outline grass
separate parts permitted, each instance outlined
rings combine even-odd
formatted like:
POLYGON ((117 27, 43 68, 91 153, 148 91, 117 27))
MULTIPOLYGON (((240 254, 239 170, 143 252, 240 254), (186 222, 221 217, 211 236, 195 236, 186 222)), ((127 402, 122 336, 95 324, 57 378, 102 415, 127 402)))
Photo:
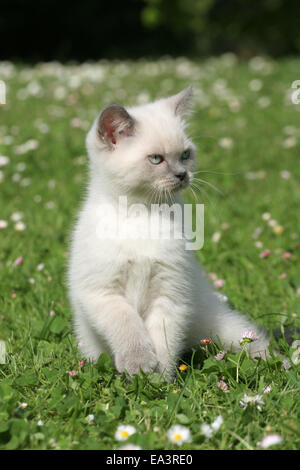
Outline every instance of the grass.
MULTIPOLYGON (((200 345, 193 355, 179 360, 188 366, 184 371, 177 370, 175 381, 170 384, 161 382, 157 374, 138 374, 130 383, 115 371, 106 355, 101 356, 97 365, 78 365, 82 359, 71 330, 71 312, 66 294, 65 275, 70 232, 83 195, 87 176, 84 137, 100 107, 112 101, 129 104, 175 93, 191 83, 196 87, 195 112, 191 120, 190 133, 198 147, 198 168, 210 172, 198 174, 219 189, 222 195, 204 183, 197 195, 199 202, 205 202, 205 246, 197 255, 207 271, 226 282, 221 290, 235 307, 269 330, 290 328, 293 332, 299 324, 300 308, 299 236, 300 172, 299 158, 300 140, 300 105, 292 104, 289 95, 292 82, 299 78, 299 60, 289 59, 279 61, 257 58, 248 62, 239 62, 232 54, 198 63, 181 58, 175 61, 167 58, 157 62, 124 62, 75 65, 42 64, 32 67, 0 63, 0 76, 7 84, 7 104, 0 107, 0 155, 9 157, 9 163, 1 167, 0 180, 1 202, 0 219, 9 223, 0 231, 1 339, 6 344, 6 362, 0 365, 0 449, 115 449, 124 444, 115 440, 115 431, 120 424, 132 424, 138 431, 127 440, 145 449, 176 449, 176 445, 168 441, 166 431, 174 424, 180 424, 190 429, 192 441, 182 445, 181 449, 260 449, 258 443, 269 434, 280 434, 283 442, 269 449, 299 449, 299 366, 295 362, 296 351, 281 338, 272 340, 272 348, 281 351, 279 356, 271 356, 267 362, 248 359, 246 354, 228 354, 219 362, 214 357, 219 348, 200 345), (210 439, 201 432, 201 423, 211 424, 219 414, 224 423, 210 439), (244 409, 240 403, 245 394, 253 396, 262 394, 264 403, 260 412, 253 404, 244 409), (280 228, 276 232, 262 216, 267 212, 280 228), (217 386, 222 377, 228 388, 227 392, 217 386), (259 254, 268 248, 272 253, 263 259, 259 254), (290 368, 283 367, 283 357, 289 357, 290 368), (217 244, 212 240, 217 231, 222 236, 217 244), (23 256, 23 262, 15 266, 15 260, 23 256), (269 385, 272 391, 264 394, 263 389, 269 385), (291 258, 282 258, 284 252, 290 252, 291 258)), ((192 192, 186 191, 186 200, 193 201, 192 192)))

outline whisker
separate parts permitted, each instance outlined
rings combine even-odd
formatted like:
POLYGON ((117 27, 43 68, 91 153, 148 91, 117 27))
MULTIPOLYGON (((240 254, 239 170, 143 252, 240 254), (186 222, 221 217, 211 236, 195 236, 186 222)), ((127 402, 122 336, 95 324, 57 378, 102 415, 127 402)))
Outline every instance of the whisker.
POLYGON ((203 187, 199 187, 196 183, 191 183, 191 186, 195 189, 196 189, 205 195, 211 205, 215 207, 215 206, 212 202, 210 197, 209 197, 207 193, 204 189, 203 187))
POLYGON ((191 190, 194 197, 196 204, 198 201, 198 199, 196 194, 191 185, 189 187, 190 191, 191 190))
POLYGON ((198 171, 194 171, 193 174, 204 173, 208 173, 217 174, 233 176, 237 175, 242 174, 242 172, 238 172, 230 173, 218 171, 212 170, 196 170, 198 171))
POLYGON ((214 186, 214 185, 207 181, 203 180, 199 178, 194 178, 195 181, 198 181, 208 185, 210 187, 219 193, 223 196, 224 196, 224 193, 220 190, 214 186))

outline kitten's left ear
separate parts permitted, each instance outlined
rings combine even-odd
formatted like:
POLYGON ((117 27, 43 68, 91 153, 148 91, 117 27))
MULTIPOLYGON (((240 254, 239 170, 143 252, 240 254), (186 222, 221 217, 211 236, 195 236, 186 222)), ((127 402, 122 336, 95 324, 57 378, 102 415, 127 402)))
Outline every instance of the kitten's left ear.
POLYGON ((98 118, 97 129, 98 134, 101 140, 111 148, 112 148, 122 136, 131 136, 134 132, 135 122, 126 109, 117 103, 114 103, 105 107, 98 118))
POLYGON ((169 98, 167 100, 172 107, 174 111, 174 114, 179 116, 181 115, 188 114, 189 111, 191 111, 191 99, 194 91, 192 86, 189 86, 189 87, 183 90, 177 94, 172 96, 169 98))

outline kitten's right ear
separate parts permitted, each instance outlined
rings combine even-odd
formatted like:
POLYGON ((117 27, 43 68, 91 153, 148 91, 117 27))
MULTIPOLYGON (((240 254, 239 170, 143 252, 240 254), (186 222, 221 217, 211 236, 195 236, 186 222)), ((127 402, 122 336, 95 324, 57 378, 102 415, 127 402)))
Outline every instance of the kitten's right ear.
POLYGON ((175 115, 179 116, 184 115, 189 113, 191 106, 191 99, 193 95, 193 88, 194 87, 190 86, 189 87, 183 90, 177 94, 167 98, 167 101, 171 106, 173 110, 175 115))
POLYGON ((135 121, 126 110, 127 109, 116 103, 112 104, 103 109, 98 119, 97 130, 98 135, 103 143, 105 143, 110 148, 117 144, 117 141, 123 136, 130 136, 134 134, 135 121))

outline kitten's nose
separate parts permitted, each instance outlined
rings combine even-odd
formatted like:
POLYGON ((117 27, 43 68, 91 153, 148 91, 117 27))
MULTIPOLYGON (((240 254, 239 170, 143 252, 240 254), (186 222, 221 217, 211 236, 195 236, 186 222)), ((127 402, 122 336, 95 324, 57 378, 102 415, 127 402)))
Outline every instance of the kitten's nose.
POLYGON ((180 181, 182 181, 186 178, 187 172, 188 171, 184 171, 180 173, 175 175, 180 181))

